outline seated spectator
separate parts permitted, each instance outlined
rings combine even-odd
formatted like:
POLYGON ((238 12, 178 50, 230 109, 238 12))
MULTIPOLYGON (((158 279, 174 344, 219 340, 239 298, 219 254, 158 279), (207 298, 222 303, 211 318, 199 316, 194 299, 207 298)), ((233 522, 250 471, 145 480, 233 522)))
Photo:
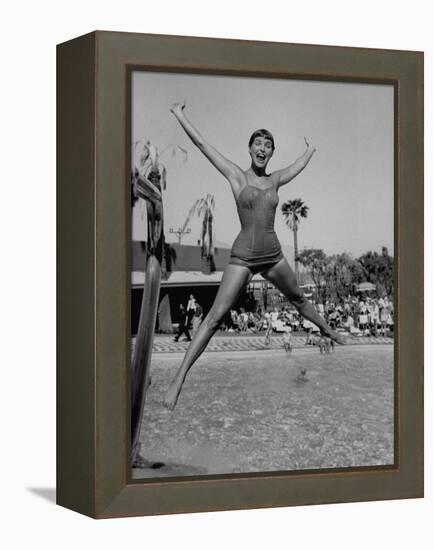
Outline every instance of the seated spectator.
POLYGON ((350 330, 353 326, 354 328, 354 320, 350 313, 347 317, 346 322, 344 324, 345 327, 350 330))
POLYGON ((335 330, 337 327, 337 321, 338 315, 336 310, 334 309, 329 313, 328 320, 329 324, 332 329, 335 330))
POLYGON ((380 312, 380 320, 381 328, 380 330, 382 335, 384 336, 387 334, 389 315, 389 307, 387 297, 383 298, 379 304, 381 303, 383 307, 381 307, 380 312))
POLYGON ((230 330, 232 331, 235 330, 240 330, 239 323, 239 317, 237 311, 233 309, 230 313, 231 315, 231 319, 232 325, 230 330))
POLYGON ((241 329, 243 332, 247 331, 248 327, 248 321, 249 317, 247 312, 243 309, 245 308, 241 308, 240 319, 241 317, 241 329))
POLYGON ((363 309, 359 316, 359 329, 363 331, 364 330, 367 328, 368 322, 368 317, 366 311, 366 309, 363 309))

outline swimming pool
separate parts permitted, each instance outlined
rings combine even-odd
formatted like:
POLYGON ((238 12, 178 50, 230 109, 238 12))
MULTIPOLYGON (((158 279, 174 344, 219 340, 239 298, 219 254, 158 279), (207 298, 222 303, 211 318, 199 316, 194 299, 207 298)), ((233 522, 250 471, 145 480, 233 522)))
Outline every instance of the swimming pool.
POLYGON ((141 432, 142 455, 152 462, 163 462, 165 466, 155 470, 133 470, 134 478, 275 471, 390 465, 394 460, 394 385, 393 346, 340 346, 334 353, 322 355, 315 349, 297 350, 291 354, 280 352, 232 353, 226 352, 204 354, 187 378, 176 409, 172 413, 162 406, 165 391, 181 359, 180 354, 155 355, 152 364, 152 384, 148 392, 141 432))

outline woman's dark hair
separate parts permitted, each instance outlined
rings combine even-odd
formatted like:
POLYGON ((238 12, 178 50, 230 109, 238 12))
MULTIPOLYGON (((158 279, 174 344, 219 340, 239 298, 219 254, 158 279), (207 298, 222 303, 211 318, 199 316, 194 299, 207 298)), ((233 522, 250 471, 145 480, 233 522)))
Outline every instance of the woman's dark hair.
POLYGON ((257 129, 251 136, 249 142, 249 147, 251 146, 254 140, 258 137, 263 137, 268 139, 271 140, 273 152, 275 148, 274 139, 273 135, 267 130, 265 129, 257 129))

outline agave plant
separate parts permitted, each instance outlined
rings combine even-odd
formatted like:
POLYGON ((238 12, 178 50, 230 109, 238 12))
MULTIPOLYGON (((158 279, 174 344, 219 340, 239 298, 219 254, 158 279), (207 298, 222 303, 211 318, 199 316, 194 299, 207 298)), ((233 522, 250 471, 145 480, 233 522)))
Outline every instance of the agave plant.
POLYGON ((150 140, 145 142, 140 140, 134 143, 132 164, 134 173, 139 175, 143 178, 149 179, 149 175, 152 173, 157 173, 160 177, 160 184, 162 189, 166 190, 166 167, 160 162, 160 158, 165 154, 170 152, 173 158, 180 154, 183 162, 187 162, 188 158, 188 152, 177 144, 170 144, 160 151, 156 146, 152 144, 150 140))
MULTIPOLYGON (((131 182, 133 186, 132 201, 133 206, 139 197, 153 199, 161 200, 161 190, 166 190, 167 182, 167 175, 165 166, 160 162, 160 158, 165 154, 170 152, 173 158, 180 154, 183 162, 187 162, 188 158, 188 152, 177 144, 170 144, 160 151, 150 140, 144 141, 140 140, 133 143, 131 182), (141 182, 141 188, 139 192, 135 186, 139 177, 141 182), (156 180, 159 181, 159 186, 154 184, 155 179, 151 176, 157 176, 156 180)), ((143 202, 140 206, 140 218, 144 221, 146 213, 146 207, 143 202)))
POLYGON ((285 219, 285 221, 293 233, 294 241, 294 261, 295 273, 298 281, 298 227, 302 218, 307 218, 309 207, 305 205, 302 199, 295 199, 287 201, 282 205, 281 210, 285 219))
MULTIPOLYGON (((143 199, 142 203, 146 203, 148 215, 148 244, 152 247, 147 249, 152 251, 147 259, 139 324, 133 356, 132 365, 133 374, 131 391, 132 395, 131 431, 132 451, 132 464, 140 464, 145 461, 139 454, 140 449, 139 434, 146 392, 149 384, 149 374, 153 337, 158 311, 162 265, 165 264, 166 276, 171 266, 171 261, 175 259, 169 247, 164 245, 163 218, 163 196, 162 192, 166 187, 166 170, 159 160, 161 155, 156 147, 148 142, 135 142, 132 153, 132 171, 131 178, 134 194, 143 199)), ((164 319, 170 327, 170 308, 166 307, 164 311, 169 315, 169 319, 164 319)))
POLYGON ((133 163, 134 171, 144 178, 148 179, 148 177, 151 172, 157 173, 161 176, 160 184, 162 189, 166 189, 166 168, 159 161, 159 153, 157 148, 148 140, 147 142, 138 141, 134 143, 133 158, 133 163))

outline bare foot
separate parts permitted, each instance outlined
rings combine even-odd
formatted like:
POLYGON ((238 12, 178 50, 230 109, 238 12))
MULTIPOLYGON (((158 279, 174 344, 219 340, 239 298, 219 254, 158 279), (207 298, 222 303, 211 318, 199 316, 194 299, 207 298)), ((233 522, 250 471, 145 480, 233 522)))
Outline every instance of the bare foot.
POLYGON ((175 406, 176 406, 181 389, 183 383, 179 383, 177 377, 171 384, 166 392, 164 399, 164 406, 170 410, 174 410, 175 406))
POLYGON ((330 331, 330 332, 327 336, 332 340, 337 343, 341 345, 345 345, 346 343, 346 339, 343 335, 339 333, 334 331, 330 331))

